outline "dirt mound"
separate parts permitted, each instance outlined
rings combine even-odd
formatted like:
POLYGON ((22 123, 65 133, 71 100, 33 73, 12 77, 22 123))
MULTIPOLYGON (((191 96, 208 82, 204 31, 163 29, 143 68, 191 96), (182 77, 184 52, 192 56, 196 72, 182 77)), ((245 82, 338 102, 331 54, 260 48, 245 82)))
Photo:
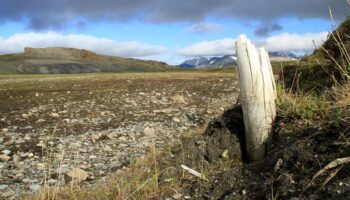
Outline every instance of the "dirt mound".
POLYGON ((198 167, 200 166, 203 159, 209 163, 214 163, 222 159, 227 160, 241 160, 243 154, 242 152, 240 143, 243 141, 242 134, 244 130, 243 119, 242 111, 240 107, 236 107, 226 112, 232 114, 233 112, 232 118, 226 118, 224 117, 213 120, 209 123, 203 135, 194 138, 183 138, 180 144, 172 148, 172 152, 173 152, 175 156, 172 160, 174 162, 181 162, 198 167), (186 162, 185 158, 190 158, 191 162, 186 162), (236 125, 232 126, 233 120, 236 125), (186 155, 182 154, 185 153, 186 155))
POLYGON ((68 48, 55 47, 41 48, 35 48, 25 47, 24 52, 24 57, 28 59, 29 58, 43 58, 64 59, 85 59, 94 60, 99 58, 100 56, 99 57, 96 53, 86 50, 82 49, 68 48))
MULTIPOLYGON (((263 161, 249 164, 244 161, 245 152, 240 150, 244 145, 244 128, 241 107, 237 106, 226 111, 221 117, 210 122, 203 135, 194 139, 188 138, 183 139, 180 146, 172 149, 173 157, 162 164, 164 168, 184 164, 209 176, 209 183, 199 179, 182 178, 182 184, 187 185, 181 193, 191 196, 197 199, 263 199, 300 199, 347 199, 350 195, 350 165, 342 165, 328 172, 311 182, 312 178, 317 172, 335 159, 349 156, 350 145, 341 145, 337 143, 342 135, 339 131, 329 131, 335 129, 307 128, 301 128, 291 133, 277 125, 274 129, 275 139, 271 150, 263 161), (329 182, 324 182, 330 177, 329 182)), ((175 174, 181 174, 180 168, 175 174)))

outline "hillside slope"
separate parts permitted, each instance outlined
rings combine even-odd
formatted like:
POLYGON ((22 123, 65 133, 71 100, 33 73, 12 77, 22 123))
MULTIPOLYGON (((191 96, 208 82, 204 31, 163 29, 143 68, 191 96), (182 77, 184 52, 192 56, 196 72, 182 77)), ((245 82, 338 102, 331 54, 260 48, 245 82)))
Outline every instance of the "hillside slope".
POLYGON ((57 47, 53 48, 29 48, 25 48, 24 53, 14 54, 0 55, 0 73, 37 73, 41 74, 80 73, 103 72, 141 71, 166 71, 172 67, 163 62, 139 60, 138 59, 124 58, 100 55, 87 50, 70 48, 61 48, 57 47))
POLYGON ((350 37, 349 39, 350 31, 350 18, 347 18, 338 28, 328 35, 328 37, 324 44, 318 48, 310 55, 304 57, 296 64, 294 63, 284 69, 282 76, 284 79, 284 85, 288 88, 292 88, 293 90, 310 91, 316 90, 321 91, 331 87, 346 80, 349 80, 350 66, 348 63, 350 63, 350 37))

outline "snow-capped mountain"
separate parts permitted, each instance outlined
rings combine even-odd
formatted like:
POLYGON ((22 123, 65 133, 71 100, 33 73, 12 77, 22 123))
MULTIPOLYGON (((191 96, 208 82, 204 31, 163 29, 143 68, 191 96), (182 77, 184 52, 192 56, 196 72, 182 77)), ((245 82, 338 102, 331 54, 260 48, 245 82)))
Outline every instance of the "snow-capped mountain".
POLYGON ((234 55, 224 55, 226 56, 218 57, 212 57, 208 58, 202 57, 195 58, 188 60, 186 60, 179 65, 180 67, 185 68, 219 68, 235 64, 237 59, 234 55))
POLYGON ((194 58, 191 59, 187 60, 186 60, 180 64, 180 67, 185 68, 196 68, 194 67, 199 66, 203 63, 209 61, 209 59, 205 57, 198 57, 194 58))
POLYGON ((302 55, 297 53, 298 52, 290 51, 282 51, 280 52, 269 52, 269 56, 271 61, 281 61, 296 60, 302 57, 302 55))
MULTIPOLYGON (((198 57, 187 60, 186 60, 179 65, 180 67, 185 68, 219 68, 228 66, 236 64, 237 60, 237 59, 236 55, 224 55, 226 56, 208 57, 198 57)), ((269 52, 270 60, 273 61, 286 61, 295 60, 299 59, 302 55, 292 51, 282 51, 280 52, 269 52)))

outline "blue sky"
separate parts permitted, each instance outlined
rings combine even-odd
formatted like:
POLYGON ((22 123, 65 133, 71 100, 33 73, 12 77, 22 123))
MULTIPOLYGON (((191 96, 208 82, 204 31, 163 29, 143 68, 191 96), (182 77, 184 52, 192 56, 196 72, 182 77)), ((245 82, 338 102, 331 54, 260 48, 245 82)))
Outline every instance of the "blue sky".
POLYGON ((56 1, 32 0, 30 4, 23 0, 4 0, 0 9, 0 54, 22 52, 25 46, 38 47, 58 46, 84 48, 100 53, 117 56, 159 60, 178 65, 182 60, 196 56, 214 56, 234 53, 234 40, 241 34, 245 34, 259 46, 263 46, 270 51, 277 51, 290 50, 302 52, 310 52, 314 47, 314 42, 319 45, 327 38, 327 32, 333 28, 328 12, 328 6, 331 6, 336 23, 340 23, 348 14, 349 7, 345 0, 339 0, 335 1, 327 0, 320 2, 316 0, 295 0, 292 5, 290 1, 280 0, 245 0, 197 0, 187 1, 153 0, 144 1, 138 0, 120 0, 112 1, 108 0, 94 1, 73 0, 69 1, 56 1))

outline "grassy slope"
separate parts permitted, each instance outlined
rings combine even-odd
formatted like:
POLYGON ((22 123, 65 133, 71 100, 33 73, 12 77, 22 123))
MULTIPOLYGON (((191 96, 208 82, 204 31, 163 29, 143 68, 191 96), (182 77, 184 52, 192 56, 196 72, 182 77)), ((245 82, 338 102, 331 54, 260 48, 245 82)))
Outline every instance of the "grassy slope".
POLYGON ((16 66, 18 66, 21 62, 23 59, 23 54, 8 54, 4 55, 0 55, 0 73, 15 73, 16 71, 16 66))
POLYGON ((313 54, 306 56, 298 63, 287 66, 284 71, 285 85, 288 88, 301 91, 308 92, 313 90, 322 91, 335 85, 338 83, 349 79, 350 65, 350 55, 349 51, 350 47, 350 18, 348 18, 335 30, 329 35, 327 41, 320 47, 313 52, 313 54))

